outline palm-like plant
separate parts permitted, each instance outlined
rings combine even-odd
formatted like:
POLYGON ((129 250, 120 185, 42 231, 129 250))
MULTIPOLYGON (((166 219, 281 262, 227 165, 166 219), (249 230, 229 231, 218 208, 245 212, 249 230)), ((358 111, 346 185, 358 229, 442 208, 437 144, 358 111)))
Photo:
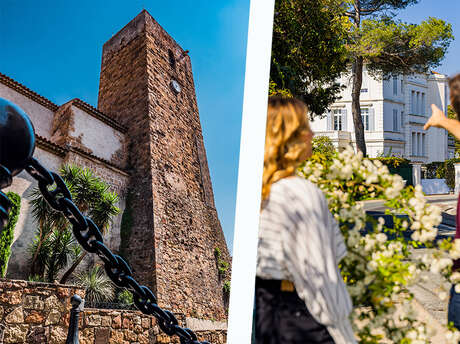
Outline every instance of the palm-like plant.
MULTIPOLYGON (((105 233, 112 222, 112 218, 120 212, 116 205, 119 197, 114 193, 109 191, 109 185, 94 175, 90 170, 70 165, 64 165, 59 172, 71 192, 73 200, 77 207, 85 214, 92 218, 95 223, 105 233)), ((31 275, 35 275, 44 276, 45 270, 50 270, 46 263, 46 258, 54 254, 45 245, 53 234, 55 230, 62 232, 70 232, 69 223, 61 213, 54 210, 48 205, 38 189, 34 189, 32 193, 32 214, 38 225, 36 238, 31 247, 32 260, 31 265, 31 275)), ((60 283, 65 283, 86 255, 86 252, 80 253, 73 258, 73 263, 61 278, 60 283)), ((73 252, 74 254, 76 249, 73 245, 65 250, 63 246, 58 245, 52 249, 64 250, 66 252, 66 257, 73 252)), ((56 265, 61 269, 66 266, 56 265)), ((57 268, 53 265, 49 266, 53 269, 57 268)), ((63 259, 62 255, 58 254, 56 255, 63 259)))
POLYGON ((112 301, 115 295, 115 286, 110 279, 100 267, 96 265, 87 271, 83 271, 79 273, 75 276, 74 283, 79 286, 85 289, 85 300, 88 302, 94 303, 112 301))

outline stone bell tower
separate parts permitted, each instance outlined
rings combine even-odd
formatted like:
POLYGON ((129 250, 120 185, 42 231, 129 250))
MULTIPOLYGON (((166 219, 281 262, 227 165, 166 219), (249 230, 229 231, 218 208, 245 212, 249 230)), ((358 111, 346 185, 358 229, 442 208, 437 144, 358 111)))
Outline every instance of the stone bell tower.
POLYGON ((229 255, 214 203, 212 188, 203 141, 190 60, 186 53, 152 17, 147 11, 143 11, 104 44, 101 70, 98 105, 99 110, 128 127, 129 147, 130 195, 127 206, 132 212, 131 228, 121 228, 129 238, 125 244, 127 257, 136 277, 156 293, 160 306, 183 312, 186 316, 221 320, 225 318, 225 297, 222 290, 223 278, 219 273, 214 249, 219 248, 223 259, 228 261, 229 255))

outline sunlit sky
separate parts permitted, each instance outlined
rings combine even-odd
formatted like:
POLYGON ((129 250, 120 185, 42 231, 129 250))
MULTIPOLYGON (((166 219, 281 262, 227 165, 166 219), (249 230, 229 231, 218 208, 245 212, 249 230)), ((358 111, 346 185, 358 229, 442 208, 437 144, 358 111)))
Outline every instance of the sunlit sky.
MULTIPOLYGON (((78 97, 96 107, 97 101, 102 44, 145 8, 183 48, 190 51, 202 127, 217 209, 229 248, 232 249, 240 134, 249 4, 249 0, 207 1, 203 0, 165 1, 96 1, 82 0, 78 2, 60 1, 0 0, 0 71, 18 81, 59 105, 78 97)), ((460 73, 460 27, 458 17, 460 10, 460 0, 422 0, 399 13, 398 18, 415 24, 431 16, 441 18, 452 24, 454 36, 459 38, 452 42, 446 57, 436 71, 449 75, 460 73)))
POLYGON ((455 39, 450 46, 447 55, 438 68, 435 68, 435 71, 451 76, 460 72, 460 20, 459 16, 460 10, 460 1, 456 0, 421 0, 415 5, 409 6, 398 14, 398 18, 406 22, 417 24, 431 16, 442 19, 451 24, 455 39))
POLYGON ((0 71, 59 105, 77 97, 96 107, 101 61, 102 45, 144 8, 150 13, 183 48, 190 51, 203 134, 214 192, 216 206, 228 245, 232 249, 240 134, 249 5, 249 0, 208 1, 204 0, 166 1, 93 1, 88 0, 72 1, 0 0, 0 71))

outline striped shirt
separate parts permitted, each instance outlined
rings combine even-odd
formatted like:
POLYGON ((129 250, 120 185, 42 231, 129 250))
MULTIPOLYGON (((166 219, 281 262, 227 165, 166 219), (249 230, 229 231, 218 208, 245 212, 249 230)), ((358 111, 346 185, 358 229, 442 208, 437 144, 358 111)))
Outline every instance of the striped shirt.
POLYGON ((318 322, 326 326, 335 343, 340 344, 357 343, 348 317, 352 309, 351 300, 338 268, 338 263, 346 254, 346 248, 339 228, 328 208, 326 199, 320 189, 310 182, 300 177, 283 178, 272 185, 269 198, 266 200, 260 216, 260 222, 257 265, 257 276, 264 279, 289 280, 293 282, 299 296, 305 303, 309 311, 318 322))

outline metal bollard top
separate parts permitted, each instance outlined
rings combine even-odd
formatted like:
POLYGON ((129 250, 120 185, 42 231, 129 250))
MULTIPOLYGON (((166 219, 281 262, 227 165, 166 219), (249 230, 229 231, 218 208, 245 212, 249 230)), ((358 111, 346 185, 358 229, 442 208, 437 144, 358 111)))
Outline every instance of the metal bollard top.
POLYGON ((83 299, 78 295, 76 294, 71 297, 71 301, 72 309, 80 311, 82 311, 84 306, 84 299, 83 299))

